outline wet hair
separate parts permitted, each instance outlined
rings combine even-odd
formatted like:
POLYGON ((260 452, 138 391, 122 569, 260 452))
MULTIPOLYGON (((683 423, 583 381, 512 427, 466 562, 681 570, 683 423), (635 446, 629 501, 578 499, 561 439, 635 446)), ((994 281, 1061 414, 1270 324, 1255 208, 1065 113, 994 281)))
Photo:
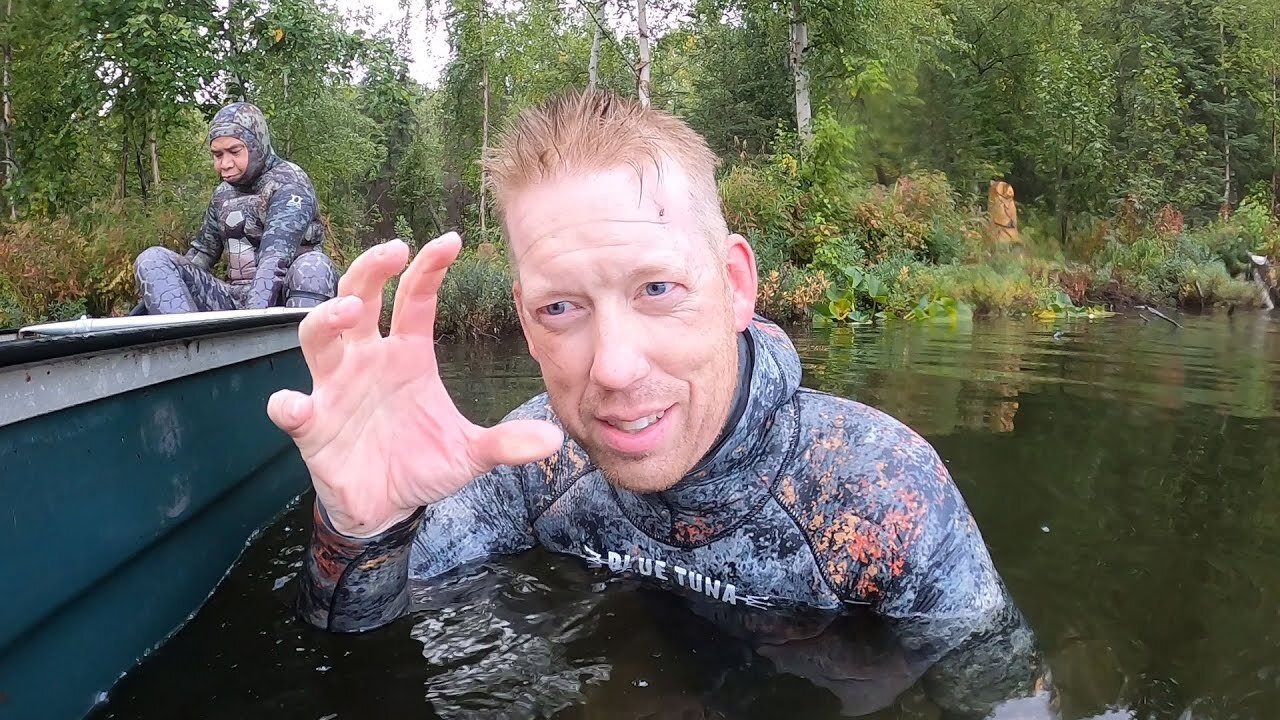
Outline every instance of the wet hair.
POLYGON ((709 242, 718 249, 728 233, 715 176, 719 161, 704 139, 679 118, 667 112, 642 105, 637 99, 624 97, 607 90, 568 90, 521 112, 508 126, 483 160, 497 211, 501 219, 510 198, 528 187, 579 173, 607 171, 628 164, 643 179, 646 164, 659 174, 673 166, 680 168, 688 180, 693 211, 709 242))

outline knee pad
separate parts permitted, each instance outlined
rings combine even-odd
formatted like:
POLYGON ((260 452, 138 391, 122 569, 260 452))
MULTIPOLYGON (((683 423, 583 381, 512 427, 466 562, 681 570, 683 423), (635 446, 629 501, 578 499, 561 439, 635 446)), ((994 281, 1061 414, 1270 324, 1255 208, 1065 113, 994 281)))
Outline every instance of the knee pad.
POLYGON ((134 262, 135 277, 141 282, 158 271, 162 271, 169 275, 177 266, 176 260, 181 256, 167 248, 159 246, 152 246, 139 253, 134 262))
POLYGON ((286 272, 283 291, 284 307, 313 307, 334 297, 337 291, 338 277, 337 268, 329 257, 320 252, 312 251, 302 255, 295 260, 286 272))

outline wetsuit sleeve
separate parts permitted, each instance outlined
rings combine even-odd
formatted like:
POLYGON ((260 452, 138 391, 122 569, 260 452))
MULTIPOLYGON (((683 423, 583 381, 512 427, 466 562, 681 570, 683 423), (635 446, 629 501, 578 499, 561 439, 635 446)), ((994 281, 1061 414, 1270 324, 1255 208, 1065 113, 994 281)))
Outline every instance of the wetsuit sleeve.
POLYGON ((218 208, 222 200, 222 193, 215 191, 207 208, 204 220, 201 227, 191 242, 185 257, 195 264, 211 270, 224 252, 225 241, 220 231, 218 220, 218 208))
POLYGON ((264 215, 263 232, 258 252, 257 267, 247 299, 246 309, 263 309, 270 306, 279 293, 288 267, 296 259, 307 229, 316 212, 317 200, 313 190, 298 178, 284 183, 274 189, 268 201, 264 215))
MULTIPOLYGON (((925 440, 903 426, 891 422, 879 431, 895 439, 878 454, 876 483, 890 477, 897 490, 884 496, 879 513, 879 535, 887 549, 888 569, 881 591, 867 600, 892 623, 901 642, 916 656, 930 661, 922 682, 931 699, 951 718, 984 719, 999 707, 1016 705, 1018 717, 1047 720, 1057 717, 1050 706, 1053 690, 1035 635, 1001 579, 973 516, 940 457, 925 440)), ((863 586, 875 583, 863 575, 863 586)))
POLYGON ((1049 670, 1032 630, 1016 604, 1006 595, 998 608, 967 618, 898 618, 896 633, 904 644, 931 662, 921 682, 931 700, 946 711, 947 718, 981 720, 993 716, 1004 717, 998 709, 1007 708, 1011 715, 1029 720, 1061 720, 1055 709, 1056 695, 1049 670))
POLYGON ((834 593, 846 603, 869 607, 886 616, 966 615, 995 602, 999 584, 981 536, 939 456, 923 438, 893 417, 863 404, 802 391, 795 475, 808 480, 782 479, 781 498, 805 533, 821 571, 834 593), (945 560, 959 565, 938 566, 945 560))
POLYGON ((356 632, 376 628, 393 621, 405 612, 408 606, 407 583, 407 566, 414 535, 420 527, 424 508, 420 508, 409 518, 375 537, 355 538, 343 535, 334 529, 319 499, 313 503, 313 531, 300 576, 298 611, 303 620, 323 629, 340 632, 356 632))
POLYGON ((368 539, 348 537, 334 530, 317 499, 313 515, 313 531, 300 576, 298 613, 313 626, 336 632, 360 632, 375 629, 396 620, 409 609, 409 577, 429 578, 492 555, 520 551, 533 545, 533 536, 520 483, 521 468, 500 467, 468 483, 461 491, 439 502, 420 508, 414 515, 377 536, 368 539))
POLYGON ((894 624, 903 643, 918 657, 929 657, 930 668, 925 677, 935 701, 958 717, 979 717, 1003 702, 1027 698, 1045 688, 1044 672, 1033 634, 1006 591, 975 521, 940 457, 928 442, 893 417, 862 404, 816 398, 802 409, 801 465, 818 481, 782 492, 792 499, 792 511, 807 532, 818 563, 834 592, 847 604, 867 607, 894 624))

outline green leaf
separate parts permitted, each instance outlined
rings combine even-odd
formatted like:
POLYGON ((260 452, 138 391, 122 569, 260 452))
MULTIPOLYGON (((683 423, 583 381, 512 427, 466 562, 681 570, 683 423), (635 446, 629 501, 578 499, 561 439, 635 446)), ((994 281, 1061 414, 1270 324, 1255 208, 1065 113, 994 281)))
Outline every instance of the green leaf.
POLYGON ((877 303, 884 304, 887 302, 887 294, 886 289, 883 283, 877 276, 871 275, 867 275, 864 280, 862 289, 865 294, 877 303))

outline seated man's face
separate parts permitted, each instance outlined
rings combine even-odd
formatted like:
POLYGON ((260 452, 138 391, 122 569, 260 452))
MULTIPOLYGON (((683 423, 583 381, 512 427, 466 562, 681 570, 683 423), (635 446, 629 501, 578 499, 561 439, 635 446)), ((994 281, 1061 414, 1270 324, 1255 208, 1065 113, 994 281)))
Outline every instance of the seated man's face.
POLYGON ((506 221, 517 276, 513 292, 531 354, 540 364, 552 407, 573 436, 615 484, 640 493, 669 488, 700 460, 723 429, 736 384, 737 333, 748 326, 755 308, 756 270, 750 246, 739 236, 708 238, 694 213, 684 172, 676 166, 665 167, 660 177, 650 166, 642 182, 634 168, 626 164, 612 171, 584 174, 518 192, 507 204, 506 221))
POLYGON ((214 140, 210 146, 215 168, 222 180, 233 183, 245 173, 249 160, 249 151, 247 147, 241 140, 231 137, 221 137, 214 140))

